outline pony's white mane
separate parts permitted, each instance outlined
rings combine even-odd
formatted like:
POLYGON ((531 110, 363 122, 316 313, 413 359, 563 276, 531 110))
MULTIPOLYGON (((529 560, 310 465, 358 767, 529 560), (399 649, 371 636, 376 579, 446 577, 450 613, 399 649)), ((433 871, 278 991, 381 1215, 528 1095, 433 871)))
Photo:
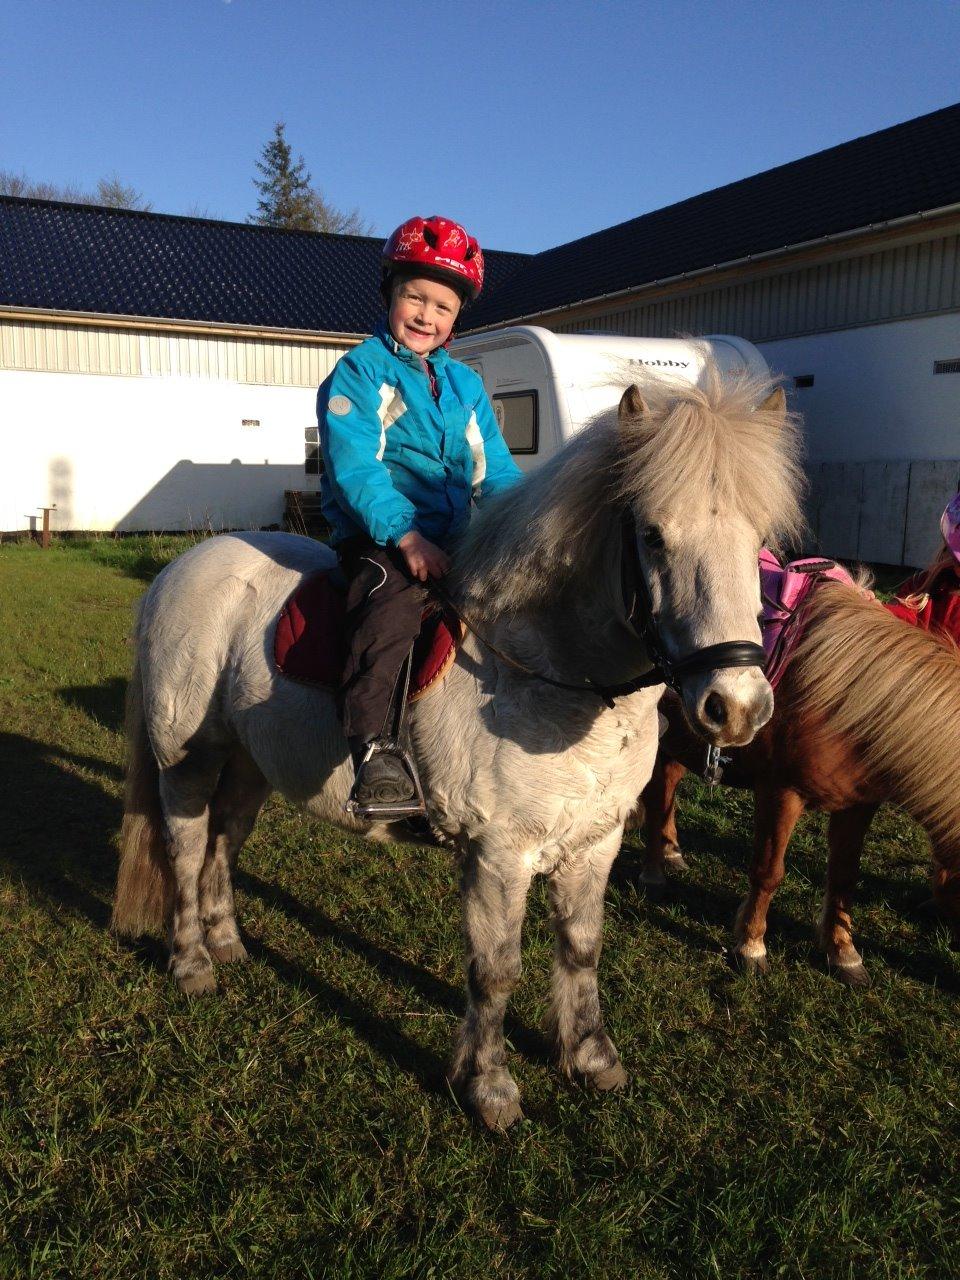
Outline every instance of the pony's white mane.
MULTIPOLYGON (((621 423, 615 409, 598 415, 550 461, 514 488, 492 500, 474 520, 455 556, 455 582, 473 609, 489 616, 552 600, 570 585, 571 575, 590 577, 600 570, 599 560, 613 522, 628 504, 649 524, 708 495, 716 502, 745 516, 765 544, 774 547, 796 539, 804 526, 799 497, 803 487, 799 434, 794 416, 761 406, 777 384, 749 373, 725 379, 711 362, 705 370, 702 387, 650 378, 639 384, 648 412, 621 423)), ((623 387, 637 381, 636 372, 624 371, 623 387)))

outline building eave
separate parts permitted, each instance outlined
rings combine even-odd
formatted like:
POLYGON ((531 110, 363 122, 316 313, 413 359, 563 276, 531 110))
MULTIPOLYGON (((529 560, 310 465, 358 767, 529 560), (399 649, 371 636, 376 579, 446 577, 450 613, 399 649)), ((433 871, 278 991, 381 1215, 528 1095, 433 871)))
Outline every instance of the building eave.
POLYGON ((364 340, 369 334, 244 325, 138 316, 4 305, 0 305, 0 320, 72 324, 93 327, 225 337, 321 344, 355 345, 364 340))
POLYGON ((940 227, 960 217, 960 201, 948 205, 800 242, 632 285, 626 288, 572 300, 550 308, 517 315, 464 331, 468 333, 481 333, 511 325, 528 323, 574 312, 608 306, 612 302, 628 298, 640 300, 652 295, 674 291, 679 286, 697 288, 726 274, 741 273, 745 268, 756 267, 760 268, 792 260, 814 259, 833 249, 854 241, 884 241, 892 239, 904 232, 922 228, 933 235, 940 227))

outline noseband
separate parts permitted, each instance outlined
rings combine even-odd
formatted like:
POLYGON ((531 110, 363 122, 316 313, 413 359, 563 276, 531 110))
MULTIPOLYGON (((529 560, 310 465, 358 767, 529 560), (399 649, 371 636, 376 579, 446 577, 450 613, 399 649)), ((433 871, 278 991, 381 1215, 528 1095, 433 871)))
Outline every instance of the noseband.
POLYGON ((447 608, 496 656, 512 668, 557 688, 596 695, 611 709, 615 699, 655 685, 665 684, 679 693, 682 679, 708 670, 752 666, 764 667, 766 656, 762 645, 745 641, 731 641, 704 647, 677 659, 669 659, 659 637, 657 617, 639 555, 636 526, 632 511, 626 507, 621 522, 621 583, 624 607, 628 624, 643 644, 653 667, 650 671, 629 681, 614 685, 603 685, 589 678, 583 685, 563 682, 528 668, 493 645, 453 603, 444 589, 436 582, 430 582, 430 592, 447 608))

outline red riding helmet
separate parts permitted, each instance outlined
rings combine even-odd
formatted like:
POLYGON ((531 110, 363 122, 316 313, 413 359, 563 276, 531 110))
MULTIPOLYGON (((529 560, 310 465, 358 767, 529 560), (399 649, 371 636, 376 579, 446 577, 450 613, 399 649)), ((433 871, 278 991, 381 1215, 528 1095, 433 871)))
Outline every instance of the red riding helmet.
POLYGON ((422 275, 448 285, 472 301, 480 295, 484 274, 484 258, 477 242, 460 224, 435 215, 427 218, 418 216, 410 218, 394 231, 384 245, 382 256, 382 278, 385 287, 398 268, 411 275, 422 275))

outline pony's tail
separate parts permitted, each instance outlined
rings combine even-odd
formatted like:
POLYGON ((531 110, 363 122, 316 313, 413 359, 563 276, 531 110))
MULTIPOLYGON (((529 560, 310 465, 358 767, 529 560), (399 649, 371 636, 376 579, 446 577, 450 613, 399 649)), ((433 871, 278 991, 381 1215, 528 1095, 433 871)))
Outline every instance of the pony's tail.
POLYGON ((127 766, 123 816, 120 837, 120 859, 111 926, 116 933, 133 937, 161 930, 171 901, 173 884, 164 842, 159 787, 159 771, 147 733, 143 702, 143 691, 139 660, 136 659, 128 687, 126 705, 127 766))

